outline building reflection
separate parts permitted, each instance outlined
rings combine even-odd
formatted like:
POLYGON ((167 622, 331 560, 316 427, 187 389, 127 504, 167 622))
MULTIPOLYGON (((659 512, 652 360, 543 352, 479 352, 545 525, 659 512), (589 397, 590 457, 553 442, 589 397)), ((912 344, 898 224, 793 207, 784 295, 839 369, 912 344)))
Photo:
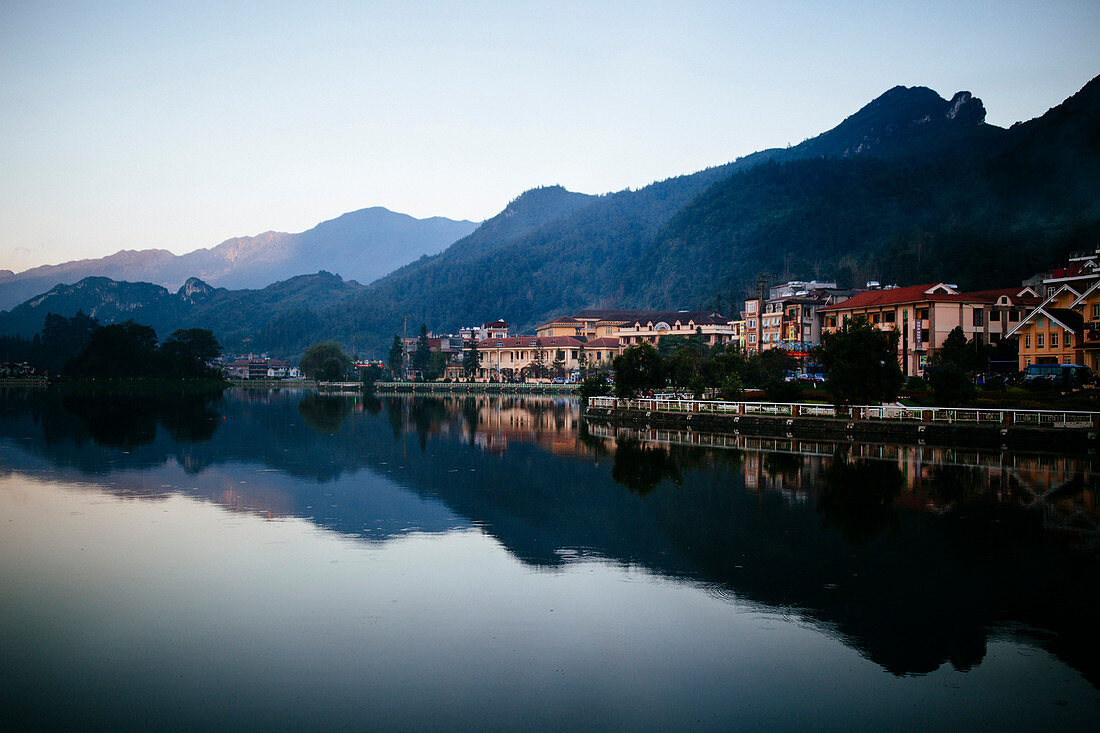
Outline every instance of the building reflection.
POLYGON ((978 497, 1025 507, 1041 508, 1047 528, 1072 533, 1095 533, 1100 527, 1100 510, 1097 503, 1100 468, 1094 455, 1057 455, 943 446, 839 442, 660 429, 631 429, 602 424, 588 425, 588 434, 603 442, 606 451, 613 453, 620 442, 627 441, 671 449, 702 448, 716 452, 733 451, 743 453, 744 488, 752 492, 776 492, 789 502, 819 502, 824 487, 822 479, 831 463, 881 462, 895 466, 903 481, 893 505, 943 514, 960 502, 978 497))

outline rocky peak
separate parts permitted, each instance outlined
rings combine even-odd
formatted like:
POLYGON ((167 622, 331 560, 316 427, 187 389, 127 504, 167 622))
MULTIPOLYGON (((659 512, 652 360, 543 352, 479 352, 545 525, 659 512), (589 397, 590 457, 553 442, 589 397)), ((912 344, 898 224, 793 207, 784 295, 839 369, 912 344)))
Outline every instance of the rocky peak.
POLYGON ((196 304, 207 300, 214 292, 214 288, 196 277, 192 277, 187 279, 177 292, 177 297, 191 304, 196 304))

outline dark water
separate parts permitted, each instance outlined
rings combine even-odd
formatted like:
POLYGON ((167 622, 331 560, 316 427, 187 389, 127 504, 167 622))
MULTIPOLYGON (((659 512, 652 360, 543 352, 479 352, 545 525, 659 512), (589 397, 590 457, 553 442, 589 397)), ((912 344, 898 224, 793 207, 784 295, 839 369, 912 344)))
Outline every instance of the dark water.
POLYGON ((907 446, 842 444, 663 432, 633 433, 581 422, 577 402, 546 398, 407 399, 324 396, 302 392, 228 392, 221 396, 77 395, 42 390, 0 392, 0 711, 8 728, 360 728, 913 729, 969 728, 1091 730, 1100 716, 1097 458, 907 446))

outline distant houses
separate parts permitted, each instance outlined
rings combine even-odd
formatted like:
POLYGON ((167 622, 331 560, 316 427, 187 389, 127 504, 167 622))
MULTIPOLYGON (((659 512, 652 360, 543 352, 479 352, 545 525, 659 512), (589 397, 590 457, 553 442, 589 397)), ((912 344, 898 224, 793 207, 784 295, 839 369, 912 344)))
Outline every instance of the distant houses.
POLYGON ((301 377, 298 367, 277 359, 266 357, 255 357, 250 356, 234 358, 222 365, 223 376, 228 379, 250 380, 265 379, 292 379, 301 377))

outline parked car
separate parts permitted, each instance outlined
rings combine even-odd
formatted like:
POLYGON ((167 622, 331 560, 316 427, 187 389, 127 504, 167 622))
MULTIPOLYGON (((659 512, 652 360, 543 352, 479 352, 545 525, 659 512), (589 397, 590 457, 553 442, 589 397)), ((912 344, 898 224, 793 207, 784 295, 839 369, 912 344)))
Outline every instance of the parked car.
POLYGON ((1093 374, 1088 367, 1076 364, 1032 364, 1026 368, 1023 378, 1023 386, 1032 388, 1055 387, 1078 387, 1092 382, 1093 374))

